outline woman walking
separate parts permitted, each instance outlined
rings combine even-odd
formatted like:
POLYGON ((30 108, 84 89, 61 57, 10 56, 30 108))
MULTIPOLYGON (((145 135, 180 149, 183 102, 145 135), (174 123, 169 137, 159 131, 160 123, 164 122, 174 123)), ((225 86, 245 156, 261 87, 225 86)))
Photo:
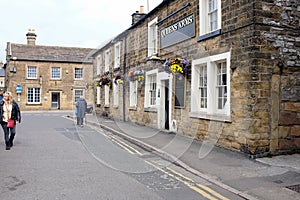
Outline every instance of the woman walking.
POLYGON ((10 92, 5 92, 3 96, 3 98, 0 102, 0 116, 2 116, 0 120, 1 125, 3 129, 4 134, 4 138, 6 146, 6 150, 11 150, 9 149, 13 146, 13 142, 16 132, 16 122, 17 120, 20 124, 21 122, 21 115, 20 110, 18 104, 14 101, 10 92), (8 127, 8 123, 9 119, 13 119, 13 127, 8 127))

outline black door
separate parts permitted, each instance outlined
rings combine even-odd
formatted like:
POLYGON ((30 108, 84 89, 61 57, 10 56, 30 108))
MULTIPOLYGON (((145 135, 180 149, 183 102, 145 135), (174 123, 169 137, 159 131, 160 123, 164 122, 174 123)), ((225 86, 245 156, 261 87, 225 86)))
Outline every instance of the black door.
POLYGON ((165 96, 165 129, 169 130, 169 91, 168 87, 169 85, 169 81, 165 81, 165 90, 164 88, 165 96))
POLYGON ((51 108, 61 109, 60 108, 60 93, 52 93, 51 102, 51 108))

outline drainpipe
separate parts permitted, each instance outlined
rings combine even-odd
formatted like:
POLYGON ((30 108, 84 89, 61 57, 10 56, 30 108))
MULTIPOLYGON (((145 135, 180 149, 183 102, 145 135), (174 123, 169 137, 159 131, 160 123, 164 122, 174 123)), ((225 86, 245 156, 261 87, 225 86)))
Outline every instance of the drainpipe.
MULTIPOLYGON (((127 54, 126 41, 127 37, 125 36, 127 36, 125 33, 123 45, 124 47, 123 46, 124 52, 123 67, 123 76, 125 79, 126 75, 126 64, 127 54)), ((126 96, 126 82, 128 82, 124 80, 123 83, 123 121, 125 122, 126 117, 125 113, 126 111, 125 107, 126 105, 125 101, 126 99, 125 94, 126 96)))

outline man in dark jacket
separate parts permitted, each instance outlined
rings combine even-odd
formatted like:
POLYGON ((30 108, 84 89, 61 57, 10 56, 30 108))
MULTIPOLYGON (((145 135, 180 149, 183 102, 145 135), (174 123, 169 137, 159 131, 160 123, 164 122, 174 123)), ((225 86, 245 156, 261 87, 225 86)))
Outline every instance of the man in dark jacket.
POLYGON ((82 127, 83 127, 83 121, 85 117, 87 108, 87 103, 85 99, 81 96, 76 103, 76 113, 78 120, 79 125, 82 127))

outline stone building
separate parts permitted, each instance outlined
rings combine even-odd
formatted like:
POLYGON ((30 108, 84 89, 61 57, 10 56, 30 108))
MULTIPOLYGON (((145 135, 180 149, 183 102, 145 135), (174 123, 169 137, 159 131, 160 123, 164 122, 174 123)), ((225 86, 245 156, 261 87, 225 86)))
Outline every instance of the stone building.
POLYGON ((234 1, 224 0, 165 0, 147 14, 137 12, 133 14, 132 25, 126 30, 104 45, 94 54, 95 82, 98 86, 95 89, 97 112, 103 115, 119 120, 125 120, 163 130, 170 131, 210 142, 224 147, 244 152, 253 156, 263 156, 273 154, 292 152, 299 152, 300 144, 300 2, 295 0, 254 0, 248 1, 238 0, 234 1))
POLYGON ((93 104, 94 100, 92 87, 93 79, 93 67, 92 60, 88 55, 92 53, 93 49, 87 48, 66 47, 54 46, 48 46, 36 45, 36 34, 33 29, 29 29, 27 35, 27 44, 23 44, 7 43, 6 55, 7 63, 5 64, 6 76, 6 90, 11 91, 16 101, 19 103, 21 110, 69 110, 74 109, 74 105, 76 101, 81 95, 85 97, 89 104, 93 104))

